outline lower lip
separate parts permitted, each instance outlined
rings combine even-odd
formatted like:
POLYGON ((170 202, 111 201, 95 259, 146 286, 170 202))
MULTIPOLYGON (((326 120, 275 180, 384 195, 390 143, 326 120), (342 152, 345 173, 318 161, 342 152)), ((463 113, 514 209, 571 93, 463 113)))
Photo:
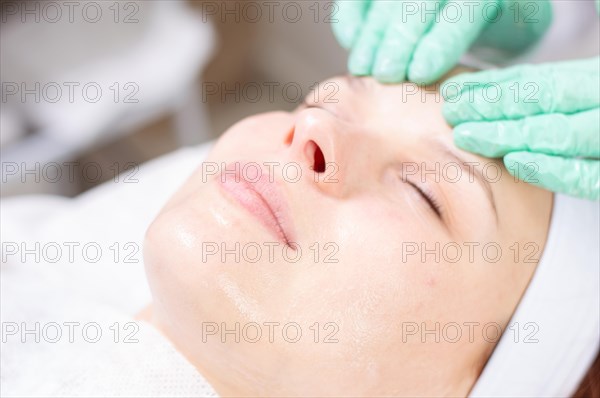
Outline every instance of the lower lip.
POLYGON ((282 214, 284 203, 278 192, 274 181, 270 181, 268 172, 263 171, 260 176, 251 180, 245 178, 244 174, 239 171, 244 167, 236 167, 234 171, 222 173, 219 177, 219 183, 223 190, 225 191, 243 207, 257 218, 279 241, 288 245, 290 244, 289 237, 282 226, 282 220, 277 216, 282 214))

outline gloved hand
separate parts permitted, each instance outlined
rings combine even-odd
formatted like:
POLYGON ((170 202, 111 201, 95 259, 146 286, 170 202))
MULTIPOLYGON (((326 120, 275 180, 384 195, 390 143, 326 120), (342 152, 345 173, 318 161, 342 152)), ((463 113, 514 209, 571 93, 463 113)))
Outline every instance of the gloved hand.
POLYGON ((552 9, 548 0, 533 1, 527 0, 336 0, 337 11, 334 17, 337 21, 333 25, 333 31, 342 46, 351 50, 348 63, 349 72, 355 75, 373 75, 378 81, 390 83, 408 80, 421 84, 428 84, 436 81, 457 64, 462 55, 481 35, 482 45, 496 48, 501 47, 508 54, 522 51, 537 40, 546 30, 552 19, 552 9))
POLYGON ((448 123, 454 126, 454 140, 456 145, 466 150, 488 157, 504 157, 504 164, 511 174, 525 181, 552 191, 595 200, 600 198, 600 57, 589 59, 539 65, 521 65, 502 70, 492 70, 457 76, 446 81, 440 89, 446 101, 442 110, 448 123))

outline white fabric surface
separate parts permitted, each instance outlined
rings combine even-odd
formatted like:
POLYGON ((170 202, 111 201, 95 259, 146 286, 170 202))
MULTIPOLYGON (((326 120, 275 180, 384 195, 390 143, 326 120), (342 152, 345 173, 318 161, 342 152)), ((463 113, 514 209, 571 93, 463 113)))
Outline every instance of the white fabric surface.
MULTIPOLYGON (((3 326, 0 376, 1 396, 211 396, 215 393, 198 372, 149 324, 135 321, 133 317, 151 301, 144 273, 141 251, 144 231, 165 202, 202 161, 211 145, 182 149, 141 166, 136 176, 139 182, 131 184, 109 182, 74 199, 47 196, 19 197, 2 201, 0 226, 3 252, 0 283, 0 316, 3 326), (47 261, 56 257, 55 250, 37 260, 32 253, 23 260, 20 255, 7 255, 6 244, 23 242, 31 249, 38 241, 40 245, 54 244, 65 248, 58 262, 47 261), (91 344, 82 337, 82 327, 96 321, 102 333, 100 341, 91 344), (82 245, 92 242, 103 250, 97 262, 86 261, 82 256, 82 245), (35 342, 36 334, 6 334, 7 325, 18 325, 22 330, 21 321, 31 330, 39 322, 39 343, 35 342), (134 331, 135 326, 124 327, 129 321, 140 327, 133 336, 139 343, 124 343, 124 339, 134 331), (54 343, 57 328, 41 329, 55 321, 62 332, 62 337, 54 343), (73 342, 69 341, 68 328, 63 322, 80 322, 74 327, 73 342), (65 242, 79 242, 71 259, 65 242), (116 241, 120 246, 119 261, 115 261, 115 250, 109 249, 116 241), (133 253, 135 248, 140 249, 129 259, 136 262, 124 262, 125 255, 133 253), (118 343, 114 343, 115 329, 119 330, 118 343), (125 242, 132 242, 129 251, 124 248, 125 242)), ((95 338, 95 328, 86 333, 87 340, 95 338)), ((95 251, 91 250, 88 258, 96 258, 95 251)))

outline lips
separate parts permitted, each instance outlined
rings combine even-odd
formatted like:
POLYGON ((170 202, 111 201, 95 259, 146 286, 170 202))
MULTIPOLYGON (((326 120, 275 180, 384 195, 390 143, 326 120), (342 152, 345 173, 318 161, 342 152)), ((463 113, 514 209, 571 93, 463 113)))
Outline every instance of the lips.
POLYGON ((225 192, 250 213, 256 217, 267 230, 282 243, 290 246, 292 230, 291 220, 286 202, 275 180, 270 176, 268 171, 259 167, 256 163, 248 164, 240 163, 228 164, 218 177, 219 184, 225 192))

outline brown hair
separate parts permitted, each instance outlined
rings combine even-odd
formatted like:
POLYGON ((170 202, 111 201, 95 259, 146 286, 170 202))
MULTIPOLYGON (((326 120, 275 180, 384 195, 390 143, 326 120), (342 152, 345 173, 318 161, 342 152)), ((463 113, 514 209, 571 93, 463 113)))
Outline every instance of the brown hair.
POLYGON ((576 391, 573 396, 573 398, 600 398, 600 355, 599 353, 576 391))

